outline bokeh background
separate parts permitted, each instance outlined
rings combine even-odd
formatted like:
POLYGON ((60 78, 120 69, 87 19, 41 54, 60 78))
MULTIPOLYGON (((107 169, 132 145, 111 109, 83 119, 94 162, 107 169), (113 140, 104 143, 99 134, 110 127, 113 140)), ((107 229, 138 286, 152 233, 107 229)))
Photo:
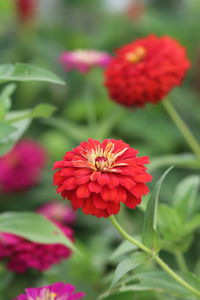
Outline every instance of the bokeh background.
MULTIPOLYGON (((111 137, 123 140, 139 150, 141 155, 149 155, 152 162, 150 169, 155 181, 169 164, 168 157, 179 153, 184 155, 191 152, 179 132, 171 121, 161 105, 146 105, 143 109, 130 110, 120 107, 108 99, 107 93, 103 85, 103 70, 96 68, 86 75, 73 71, 66 73, 58 61, 59 56, 63 51, 79 49, 94 49, 108 52, 112 54, 116 48, 137 38, 146 36, 152 33, 159 35, 169 35, 179 41, 186 47, 192 66, 182 87, 176 89, 170 94, 170 98, 181 115, 196 136, 200 137, 200 26, 199 18, 200 12, 200 4, 198 0, 103 0, 99 1, 89 0, 35 0, 36 10, 31 18, 23 21, 16 8, 16 0, 0 0, 0 56, 1 64, 6 63, 24 62, 34 64, 52 71, 66 82, 65 86, 37 82, 19 83, 13 98, 13 110, 30 108, 41 102, 45 102, 55 105, 57 109, 53 117, 45 120, 34 121, 23 138, 37 140, 46 150, 47 164, 43 171, 41 180, 36 186, 24 192, 10 195, 1 194, 0 201, 0 211, 33 211, 46 202, 54 200, 62 201, 52 185, 52 165, 54 161, 60 160, 64 153, 90 137, 111 137), (100 124, 94 130, 94 121, 100 124), (165 164, 160 157, 166 157, 165 164)), ((109 225, 107 221, 90 216, 86 216, 78 212, 74 228, 75 236, 81 248, 86 253, 87 259, 83 260, 75 256, 43 273, 33 271, 23 275, 16 275, 7 271, 4 266, 0 264, 0 299, 9 300, 22 291, 24 287, 57 281, 64 281, 72 283, 87 293, 86 299, 91 300, 97 299, 98 295, 106 290, 109 274, 115 264, 108 259, 112 251, 120 240, 117 234, 109 225)), ((166 180, 162 190, 161 201, 169 202, 176 184, 187 175, 200 172, 194 166, 190 166, 186 160, 185 167, 177 166, 166 180)), ((119 216, 131 233, 139 233, 143 219, 143 213, 140 209, 131 213, 127 210, 119 216)), ((108 299, 155 299, 155 295, 150 292, 126 293, 126 296, 113 296, 108 299)), ((189 265, 193 266, 200 249, 199 236, 197 233, 194 242, 187 256, 189 265)), ((170 263, 175 264, 173 257, 168 254, 163 253, 170 263)), ((158 299, 173 299, 166 296, 159 296, 158 299)))

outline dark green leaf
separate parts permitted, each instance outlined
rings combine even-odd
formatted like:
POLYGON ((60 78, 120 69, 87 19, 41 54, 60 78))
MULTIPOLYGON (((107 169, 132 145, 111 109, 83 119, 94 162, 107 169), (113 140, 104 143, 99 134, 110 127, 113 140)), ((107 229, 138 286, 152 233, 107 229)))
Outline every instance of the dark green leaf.
POLYGON ((182 223, 180 217, 177 212, 174 208, 164 204, 160 204, 158 210, 158 221, 159 229, 162 234, 163 235, 167 237, 167 236, 171 237, 170 236, 176 233, 178 227, 179 229, 182 225, 182 223))
POLYGON ((112 254, 112 257, 111 255, 110 260, 113 260, 127 253, 135 251, 138 248, 130 242, 126 240, 122 242, 115 250, 112 254))
POLYGON ((188 290, 183 287, 178 283, 172 279, 169 275, 162 271, 151 271, 149 272, 139 272, 123 281, 122 280, 123 285, 128 285, 125 287, 123 286, 120 290, 124 291, 124 290, 128 291, 129 290, 137 291, 142 290, 152 290, 160 292, 169 293, 170 295, 177 296, 181 296, 185 298, 183 299, 194 299, 194 297, 188 290))
POLYGON ((70 241, 58 227, 40 214, 28 212, 8 212, 0 214, 0 232, 6 232, 18 235, 35 242, 47 244, 56 243, 62 244, 77 252, 78 251, 74 244, 70 241))
POLYGON ((1 65, 0 68, 0 82, 13 81, 44 81, 63 85, 66 83, 60 79, 54 74, 51 72, 35 66, 27 64, 19 63, 13 64, 15 65, 9 64, 1 65))
POLYGON ((147 205, 147 207, 145 213, 144 225, 142 235, 142 240, 144 244, 150 248, 155 250, 156 252, 159 251, 160 247, 160 240, 159 235, 156 228, 157 224, 157 207, 160 190, 163 182, 165 178, 172 168, 171 166, 170 168, 166 170, 160 179, 155 186, 147 205))
POLYGON ((137 253, 133 254, 131 258, 127 258, 120 262, 115 271, 114 277, 112 282, 111 284, 111 288, 112 288, 119 282, 122 277, 130 271, 133 270, 139 266, 147 261, 149 257, 148 258, 147 254, 140 252, 135 252, 137 253))
POLYGON ((195 210, 195 201, 197 197, 199 189, 200 183, 200 176, 196 175, 192 175, 185 178, 177 185, 173 198, 173 204, 182 218, 184 220, 188 219, 193 213, 195 210))

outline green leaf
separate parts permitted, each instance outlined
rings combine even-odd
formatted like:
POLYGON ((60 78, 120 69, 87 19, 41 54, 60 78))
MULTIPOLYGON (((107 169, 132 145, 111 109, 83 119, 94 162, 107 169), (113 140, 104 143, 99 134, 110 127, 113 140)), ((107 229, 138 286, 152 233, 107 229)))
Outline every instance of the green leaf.
POLYGON ((11 97, 14 92, 16 88, 16 85, 14 84, 9 84, 5 86, 1 92, 0 97, 0 120, 3 120, 5 118, 6 112, 10 109, 11 105, 11 97))
POLYGON ((133 293, 128 291, 129 292, 120 291, 116 291, 111 294, 109 293, 105 293, 104 295, 100 295, 100 297, 98 297, 98 300, 104 299, 111 300, 120 300, 124 299, 128 300, 132 300, 134 299, 133 297, 133 293))
POLYGON ((180 232, 184 233, 185 235, 190 234, 198 228, 200 227, 200 214, 195 215, 189 222, 188 220, 185 224, 184 223, 180 229, 180 232))
POLYGON ((16 128, 4 122, 0 122, 0 139, 1 141, 5 138, 7 137, 12 133, 16 131, 16 128))
POLYGON ((42 81, 54 83, 63 85, 66 83, 60 79, 54 74, 51 72, 41 68, 32 65, 20 63, 15 63, 17 64, 9 64, 1 65, 0 68, 0 82, 13 81, 42 81))
POLYGON ((136 251, 137 247, 128 241, 126 240, 124 240, 116 249, 112 254, 110 258, 110 260, 114 260, 120 256, 121 256, 130 252, 136 251))
POLYGON ((162 235, 163 235, 166 237, 170 237, 174 234, 175 235, 178 227, 179 229, 182 225, 182 223, 180 217, 175 209, 175 208, 169 206, 165 204, 160 204, 158 210, 158 221, 159 229, 162 235))
POLYGON ((151 159, 151 163, 149 167, 149 169, 151 172, 156 169, 158 168, 172 166, 170 165, 177 166, 183 168, 188 168, 199 169, 200 165, 199 161, 197 160, 195 155, 187 153, 181 153, 183 154, 173 155, 165 155, 160 157, 154 158, 151 159))
POLYGON ((21 111, 13 111, 7 114, 6 119, 6 121, 10 122, 8 121, 11 119, 15 119, 17 120, 19 118, 19 121, 17 121, 14 124, 15 131, 10 133, 9 136, 5 137, 3 141, 3 142, 0 143, 0 155, 2 155, 9 151, 21 137, 27 129, 29 126, 31 122, 31 119, 28 119, 20 120, 20 118, 26 114, 30 114, 30 110, 23 110, 21 111))
POLYGON ((40 243, 47 244, 57 243, 62 244, 68 247, 74 251, 79 253, 79 251, 75 246, 54 223, 53 223, 40 214, 28 212, 8 212, 0 214, 0 232, 5 232, 15 234, 23 237, 29 240, 40 243))
POLYGON ((111 288, 112 288, 119 282, 122 277, 130 271, 134 270, 136 268, 147 261, 149 257, 147 254, 140 252, 135 252, 137 253, 133 254, 131 258, 127 258, 120 262, 115 271, 114 277, 112 281, 110 289, 111 288))
POLYGON ((123 285, 119 290, 124 292, 125 291, 135 291, 150 290, 159 292, 164 293, 168 293, 172 296, 176 296, 180 297, 181 295, 181 299, 194 299, 194 296, 178 283, 167 274, 162 271, 147 271, 149 272, 144 272, 138 273, 130 277, 126 280, 122 281, 123 285))
POLYGON ((35 118, 47 118, 51 116, 56 109, 56 107, 52 105, 44 103, 40 104, 39 104, 34 108, 33 108, 31 112, 30 117, 35 118))
POLYGON ((199 189, 200 183, 200 176, 196 175, 192 175, 185 178, 177 185, 173 198, 173 203, 178 212, 182 218, 184 220, 188 219, 193 213, 195 210, 195 201, 197 197, 199 189))
POLYGON ((160 250, 160 240, 159 235, 156 228, 157 224, 157 208, 159 195, 162 184, 164 180, 167 175, 171 170, 174 167, 170 167, 170 168, 166 170, 160 179, 155 186, 147 205, 147 207, 145 213, 144 225, 142 235, 142 240, 144 244, 150 248, 155 250, 156 252, 160 250))
POLYGON ((193 235, 187 233, 188 228, 188 224, 187 223, 183 223, 176 209, 167 205, 163 204, 161 204, 158 208, 158 221, 159 231, 160 233, 162 238, 161 243, 162 249, 163 249, 172 253, 175 253, 176 251, 185 252, 190 246, 193 240, 193 235))

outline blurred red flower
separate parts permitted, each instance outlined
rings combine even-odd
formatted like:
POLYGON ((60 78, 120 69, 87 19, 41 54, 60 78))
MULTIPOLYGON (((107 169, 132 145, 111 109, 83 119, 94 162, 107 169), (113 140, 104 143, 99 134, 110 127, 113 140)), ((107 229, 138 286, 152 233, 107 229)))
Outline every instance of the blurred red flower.
POLYGON ((73 209, 65 204, 61 202, 55 201, 51 202, 48 202, 38 208, 37 212, 40 213, 45 216, 49 219, 53 221, 58 221, 64 224, 72 225, 75 221, 76 217, 76 215, 73 209))
MULTIPOLYGON (((40 271, 44 271, 48 269, 53 265, 58 263, 62 260, 67 258, 71 256, 71 250, 65 246, 60 244, 42 244, 30 241, 16 235, 8 233, 0 233, 0 260, 6 259, 8 269, 17 273, 23 273, 30 269, 35 269, 40 271)), ((64 232, 64 234, 68 237, 73 241, 73 231, 68 227, 64 226, 57 222, 53 222, 64 232)))
POLYGON ((34 141, 30 140, 22 140, 16 144, 12 150, 6 154, 0 157, 0 191, 11 193, 13 192, 22 191, 31 187, 35 185, 39 181, 41 173, 45 165, 46 159, 47 154, 45 150, 41 145, 34 141))
POLYGON ((84 213, 93 215, 99 217, 107 217, 113 214, 117 214, 120 209, 120 203, 122 202, 131 209, 135 208, 141 201, 141 197, 149 192, 146 182, 151 181, 151 175, 148 174, 144 165, 148 163, 148 157, 136 158, 138 151, 132 148, 127 144, 120 140, 106 139, 101 143, 90 138, 87 142, 83 142, 76 148, 66 153, 62 161, 59 161, 54 164, 54 169, 59 169, 54 175, 53 183, 58 186, 57 192, 61 193, 62 197, 70 200, 74 209, 82 208, 84 213))
POLYGON ((158 37, 154 35, 147 36, 149 37, 142 38, 124 46, 116 51, 116 55, 106 69, 105 74, 105 85, 108 90, 110 98, 120 104, 129 107, 141 107, 150 102, 155 104, 161 100, 170 92, 172 88, 181 84, 186 72, 190 68, 190 63, 186 56, 186 52, 184 47, 180 45, 177 41, 168 36, 158 37))
POLYGON ((16 8, 19 19, 23 22, 32 21, 34 18, 35 17, 38 5, 38 0, 15 0, 16 4, 16 8))

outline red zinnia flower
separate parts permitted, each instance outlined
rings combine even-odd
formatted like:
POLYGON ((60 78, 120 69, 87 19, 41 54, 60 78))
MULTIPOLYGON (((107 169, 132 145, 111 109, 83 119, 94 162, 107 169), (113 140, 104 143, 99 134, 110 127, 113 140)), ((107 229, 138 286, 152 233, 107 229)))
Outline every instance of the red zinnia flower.
POLYGON ((36 12, 38 4, 38 0, 15 0, 16 2, 16 8, 19 18, 22 22, 31 21, 32 21, 36 14, 36 12))
POLYGON ((76 148, 66 153, 62 161, 59 161, 54 164, 54 169, 60 169, 54 175, 54 185, 58 185, 57 192, 61 193, 62 197, 70 200, 74 209, 82 208, 84 213, 94 215, 98 217, 106 217, 119 212, 121 201, 130 208, 135 208, 141 201, 141 197, 149 192, 146 182, 151 181, 151 175, 148 174, 144 165, 148 163, 148 157, 136 158, 138 151, 132 148, 127 144, 120 140, 106 139, 101 143, 95 140, 89 139, 88 142, 83 142, 76 148))
POLYGON ((44 148, 41 147, 41 145, 34 141, 30 140, 22 140, 17 143, 13 148, 13 149, 4 155, 0 157, 0 191, 10 193, 19 191, 23 191, 37 184, 40 178, 43 169, 45 165, 46 159, 47 154, 44 148))
POLYGON ((116 55, 107 68, 105 74, 105 85, 108 89, 111 99, 127 107, 140 107, 149 102, 156 103, 166 96, 172 88, 181 84, 186 72, 190 66, 190 63, 186 56, 185 48, 179 44, 176 40, 166 36, 162 37, 158 37, 151 35, 145 38, 139 39, 131 43, 124 46, 116 51, 116 55))

